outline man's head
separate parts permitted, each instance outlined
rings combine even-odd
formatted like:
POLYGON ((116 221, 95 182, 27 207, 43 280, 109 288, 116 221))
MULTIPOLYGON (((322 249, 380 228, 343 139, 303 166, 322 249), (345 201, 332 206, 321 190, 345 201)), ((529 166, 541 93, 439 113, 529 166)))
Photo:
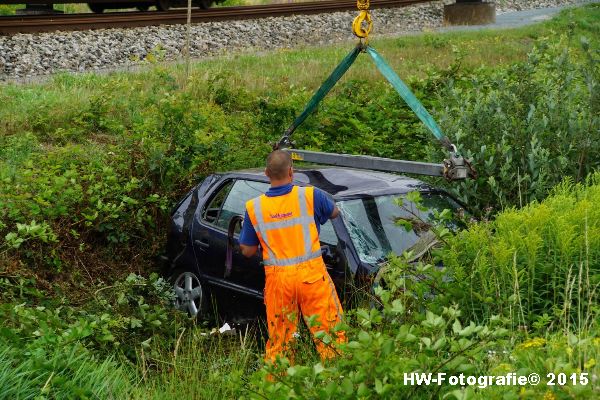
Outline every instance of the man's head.
POLYGON ((267 163, 265 173, 272 183, 284 184, 293 182, 293 163, 290 154, 284 151, 278 150, 274 150, 267 158, 267 163))

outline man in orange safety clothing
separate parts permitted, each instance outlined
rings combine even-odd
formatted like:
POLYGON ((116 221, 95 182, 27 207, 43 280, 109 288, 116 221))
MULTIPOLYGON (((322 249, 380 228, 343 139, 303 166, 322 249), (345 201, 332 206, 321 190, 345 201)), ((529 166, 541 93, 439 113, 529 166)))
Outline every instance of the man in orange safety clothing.
MULTIPOLYGON (((264 292, 269 338, 264 359, 275 362, 277 355, 293 356, 288 351, 297 331, 299 312, 306 318, 317 315, 317 325, 309 327, 313 337, 319 331, 326 331, 339 343, 345 341, 345 332, 331 333, 332 328, 341 321, 343 311, 333 283, 327 271, 322 257, 319 238, 320 225, 339 215, 339 211, 331 199, 315 187, 300 187, 293 185, 293 170, 292 159, 287 152, 277 150, 268 155, 265 173, 269 178, 272 187, 265 194, 246 202, 246 213, 240 238, 240 247, 244 256, 253 257, 261 246, 266 279, 264 292)), ((328 359, 336 354, 332 346, 314 338, 321 359, 328 359)))

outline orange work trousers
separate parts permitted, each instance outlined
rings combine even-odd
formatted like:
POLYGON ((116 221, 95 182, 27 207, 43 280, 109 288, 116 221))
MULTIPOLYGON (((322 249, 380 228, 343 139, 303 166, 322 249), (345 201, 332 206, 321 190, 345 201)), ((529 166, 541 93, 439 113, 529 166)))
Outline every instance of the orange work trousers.
POLYGON ((290 346, 295 338, 300 312, 306 320, 311 316, 317 315, 317 323, 309 327, 318 352, 323 360, 334 357, 336 352, 332 344, 326 344, 315 338, 315 334, 320 331, 324 331, 332 336, 333 342, 341 343, 346 341, 345 333, 341 331, 336 333, 330 332, 341 320, 343 311, 333 283, 321 258, 314 259, 296 266, 287 266, 283 267, 271 266, 265 267, 266 278, 264 295, 266 308, 269 338, 267 342, 265 360, 274 362, 278 355, 294 359, 290 351, 290 346))

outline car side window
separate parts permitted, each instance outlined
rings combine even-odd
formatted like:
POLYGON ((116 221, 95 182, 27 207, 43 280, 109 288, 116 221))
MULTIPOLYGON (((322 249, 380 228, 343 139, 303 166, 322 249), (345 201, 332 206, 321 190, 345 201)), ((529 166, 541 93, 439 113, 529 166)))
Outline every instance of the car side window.
POLYGON ((208 206, 205 207, 202 214, 202 219, 210 224, 215 224, 219 218, 219 214, 227 196, 231 190, 233 185, 234 181, 229 181, 222 186, 208 203, 208 206))
POLYGON ((246 180, 237 180, 228 195, 223 205, 217 221, 216 225, 224 229, 228 228, 231 218, 237 215, 243 216, 245 213, 245 205, 247 201, 259 196, 267 191, 269 187, 268 183, 246 180))

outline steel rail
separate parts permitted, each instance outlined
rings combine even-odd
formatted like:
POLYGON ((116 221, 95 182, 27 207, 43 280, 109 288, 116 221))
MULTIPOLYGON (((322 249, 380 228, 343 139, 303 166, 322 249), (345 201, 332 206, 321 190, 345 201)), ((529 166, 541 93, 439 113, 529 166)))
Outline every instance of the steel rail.
MULTIPOLYGON (((185 24, 187 17, 186 11, 181 9, 165 12, 118 12, 102 14, 67 14, 0 17, 0 35, 10 35, 18 33, 28 33, 117 28, 124 28, 148 26, 185 24)), ((205 10, 193 10, 192 17, 192 23, 216 21, 251 19, 307 14, 318 14, 352 10, 356 9, 356 0, 327 1, 298 3, 275 4, 255 6, 225 7, 218 7, 205 10)), ((395 8, 430 2, 435 0, 371 0, 371 8, 395 8)))

